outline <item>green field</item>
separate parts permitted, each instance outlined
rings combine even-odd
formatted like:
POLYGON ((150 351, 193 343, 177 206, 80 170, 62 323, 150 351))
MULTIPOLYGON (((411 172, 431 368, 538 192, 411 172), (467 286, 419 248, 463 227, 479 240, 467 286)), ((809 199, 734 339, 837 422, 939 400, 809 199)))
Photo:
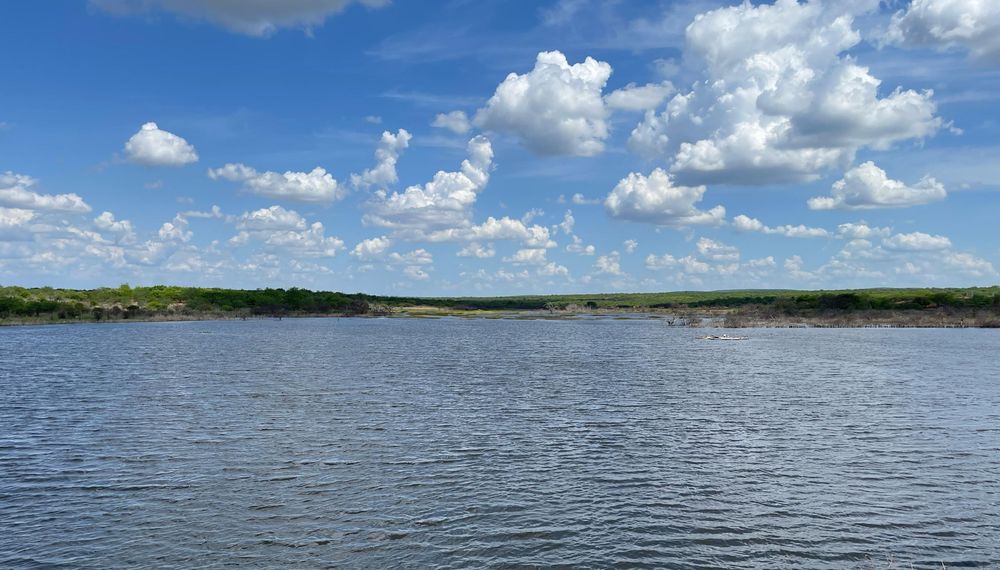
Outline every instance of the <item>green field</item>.
POLYGON ((166 286, 122 287, 81 290, 47 288, 0 287, 0 322, 49 322, 184 318, 243 318, 257 316, 350 315, 389 314, 417 306, 452 311, 696 311, 719 313, 763 314, 804 317, 865 312, 975 311, 1000 314, 1000 287, 921 289, 880 289, 813 291, 783 290, 741 290, 700 292, 626 293, 493 297, 399 297, 317 291, 296 288, 246 290, 166 286))

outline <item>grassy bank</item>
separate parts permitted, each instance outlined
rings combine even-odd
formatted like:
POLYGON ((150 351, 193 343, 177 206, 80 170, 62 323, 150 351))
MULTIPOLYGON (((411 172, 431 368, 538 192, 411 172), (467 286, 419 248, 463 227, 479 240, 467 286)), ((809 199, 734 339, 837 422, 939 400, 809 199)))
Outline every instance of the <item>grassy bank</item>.
POLYGON ((591 294, 493 297, 396 297, 307 290, 294 288, 246 290, 164 286, 134 287, 125 286, 87 290, 43 288, 0 287, 0 324, 29 324, 147 320, 235 319, 308 316, 395 316, 428 317, 453 316, 480 317, 570 318, 583 314, 610 315, 636 313, 694 326, 707 322, 732 327, 759 326, 932 326, 1000 327, 1000 287, 933 289, 875 289, 824 291, 760 290, 688 292, 591 294))

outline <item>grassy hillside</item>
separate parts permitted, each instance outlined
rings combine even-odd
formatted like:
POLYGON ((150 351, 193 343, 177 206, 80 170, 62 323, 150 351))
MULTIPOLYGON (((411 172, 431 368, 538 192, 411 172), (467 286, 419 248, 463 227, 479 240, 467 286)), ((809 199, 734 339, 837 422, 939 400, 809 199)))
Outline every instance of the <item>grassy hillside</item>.
POLYGON ((751 315, 807 316, 882 311, 975 311, 1000 315, 1000 287, 937 289, 877 289, 822 291, 772 290, 747 290, 696 292, 628 293, 493 297, 392 297, 292 289, 243 290, 165 286, 122 287, 85 290, 42 288, 0 287, 0 322, 100 321, 104 320, 319 315, 350 315, 383 314, 402 307, 422 306, 453 310, 572 310, 703 311, 751 315))

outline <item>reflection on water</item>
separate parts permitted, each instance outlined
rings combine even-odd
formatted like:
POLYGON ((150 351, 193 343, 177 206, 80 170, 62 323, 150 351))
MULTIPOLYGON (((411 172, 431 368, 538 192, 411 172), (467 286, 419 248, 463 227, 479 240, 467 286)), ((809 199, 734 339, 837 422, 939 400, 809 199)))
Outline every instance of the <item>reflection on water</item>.
POLYGON ((891 555, 900 567, 1000 567, 1000 333, 981 330, 751 330, 749 342, 697 342, 694 332, 653 321, 321 320, 304 320, 61 326, 0 329, 0 567, 472 567, 568 565, 576 567, 883 568, 891 555))

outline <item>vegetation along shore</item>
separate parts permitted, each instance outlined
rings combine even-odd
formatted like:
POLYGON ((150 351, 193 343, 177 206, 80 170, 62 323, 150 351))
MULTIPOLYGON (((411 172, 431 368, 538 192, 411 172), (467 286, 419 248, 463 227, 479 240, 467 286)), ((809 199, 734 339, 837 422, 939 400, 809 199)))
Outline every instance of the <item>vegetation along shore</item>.
POLYGON ((492 297, 401 297, 317 291, 296 288, 248 290, 167 286, 137 287, 125 286, 84 290, 45 288, 0 287, 0 325, 57 323, 272 318, 318 316, 348 316, 510 318, 658 318, 673 326, 774 327, 814 326, 819 327, 967 327, 1000 328, 1000 287, 921 289, 872 289, 821 291, 775 290, 747 290, 692 292, 587 294, 492 297))

